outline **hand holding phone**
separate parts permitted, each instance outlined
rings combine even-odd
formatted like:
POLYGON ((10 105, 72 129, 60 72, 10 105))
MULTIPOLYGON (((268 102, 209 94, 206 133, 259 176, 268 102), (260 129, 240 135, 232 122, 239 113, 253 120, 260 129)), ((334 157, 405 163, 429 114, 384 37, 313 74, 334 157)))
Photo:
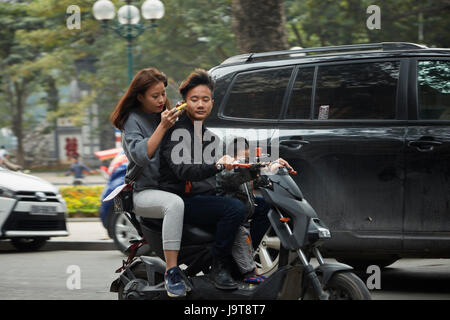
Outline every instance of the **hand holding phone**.
POLYGON ((176 107, 177 110, 180 111, 186 107, 187 105, 187 103, 184 103, 176 107))

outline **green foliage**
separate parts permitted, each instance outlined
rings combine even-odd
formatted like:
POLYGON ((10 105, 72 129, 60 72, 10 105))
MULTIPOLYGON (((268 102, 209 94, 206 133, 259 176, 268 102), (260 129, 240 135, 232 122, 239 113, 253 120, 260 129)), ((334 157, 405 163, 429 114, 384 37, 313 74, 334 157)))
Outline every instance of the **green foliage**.
POLYGON ((19 146, 17 155, 19 163, 23 164, 24 158, 22 146, 22 141, 24 134, 24 120, 27 116, 25 108, 27 98, 35 89, 39 72, 33 68, 28 68, 30 62, 34 61, 40 57, 41 53, 38 47, 30 46, 26 43, 22 43, 18 36, 19 32, 33 30, 42 26, 44 19, 37 17, 29 16, 26 11, 27 3, 2 3, 0 5, 0 80, 0 126, 9 125, 18 139, 19 146))
POLYGON ((289 33, 289 41, 292 46, 313 47, 319 46, 353 44, 360 43, 397 41, 423 43, 429 46, 450 47, 450 21, 449 17, 450 1, 446 0, 440 1, 416 0, 396 0, 375 2, 371 0, 340 0, 336 1, 326 0, 287 0, 287 26, 289 33), (370 5, 379 5, 381 12, 381 29, 369 30, 365 24, 370 15, 366 11, 370 5), (419 30, 420 14, 422 12, 424 37, 422 42, 419 38, 419 30))

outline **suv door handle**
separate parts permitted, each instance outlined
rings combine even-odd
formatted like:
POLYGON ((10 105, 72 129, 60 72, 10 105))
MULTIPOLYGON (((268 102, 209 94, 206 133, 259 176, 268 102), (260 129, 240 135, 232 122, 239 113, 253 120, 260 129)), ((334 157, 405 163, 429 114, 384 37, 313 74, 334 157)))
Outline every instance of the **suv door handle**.
POLYGON ((433 151, 434 147, 442 145, 442 142, 438 141, 430 140, 416 140, 408 142, 408 147, 415 147, 418 151, 423 152, 428 152, 433 151))
POLYGON ((280 140, 279 144, 281 145, 279 146, 284 146, 293 149, 298 150, 304 145, 306 145, 310 143, 310 142, 305 140, 291 139, 288 139, 284 140, 280 140))

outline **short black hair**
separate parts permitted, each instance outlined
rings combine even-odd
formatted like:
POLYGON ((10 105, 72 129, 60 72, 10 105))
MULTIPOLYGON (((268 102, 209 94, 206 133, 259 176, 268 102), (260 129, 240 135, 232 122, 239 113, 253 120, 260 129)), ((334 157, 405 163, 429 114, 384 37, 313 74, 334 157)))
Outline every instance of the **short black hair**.
POLYGON ((202 69, 195 69, 181 84, 179 88, 179 91, 185 101, 188 92, 193 88, 200 85, 206 85, 213 93, 215 86, 215 82, 211 77, 206 70, 202 69))

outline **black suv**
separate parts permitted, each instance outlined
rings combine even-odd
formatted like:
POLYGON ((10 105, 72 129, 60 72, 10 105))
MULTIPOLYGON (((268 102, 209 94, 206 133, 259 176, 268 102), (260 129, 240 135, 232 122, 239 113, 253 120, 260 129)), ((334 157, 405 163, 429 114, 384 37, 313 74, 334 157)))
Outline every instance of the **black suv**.
POLYGON ((432 257, 450 258, 450 49, 436 49, 410 43, 379 43, 248 54, 231 57, 209 72, 217 82, 214 107, 207 126, 219 135, 248 136, 249 132, 255 134, 260 142, 269 141, 266 153, 271 153, 270 142, 279 139, 279 156, 289 161, 299 173, 295 178, 306 198, 331 230, 334 238, 324 247, 329 255, 355 266, 373 264, 385 267, 401 257, 432 257))

